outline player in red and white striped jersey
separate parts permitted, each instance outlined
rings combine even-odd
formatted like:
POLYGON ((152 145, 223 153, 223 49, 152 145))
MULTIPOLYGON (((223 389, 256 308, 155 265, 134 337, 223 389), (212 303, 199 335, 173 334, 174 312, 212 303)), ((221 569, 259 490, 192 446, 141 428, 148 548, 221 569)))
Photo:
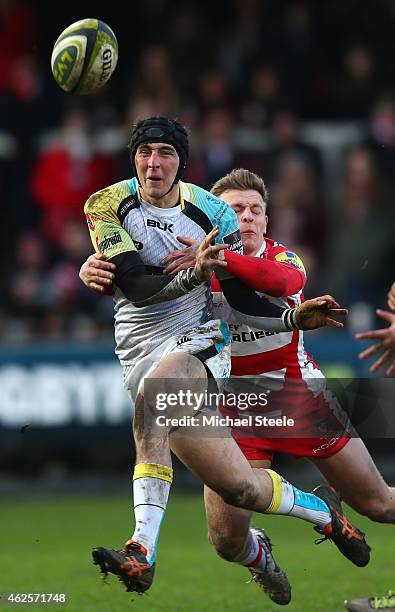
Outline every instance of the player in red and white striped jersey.
MULTIPOLYGON (((259 470, 270 466, 275 451, 310 458, 332 486, 340 492, 342 498, 357 511, 377 521, 395 523, 395 489, 387 486, 373 462, 362 440, 348 436, 339 415, 339 436, 313 436, 315 424, 309 430, 308 421, 321 422, 316 413, 324 414, 331 422, 327 430, 336 431, 337 401, 325 389, 325 380, 323 374, 305 352, 303 344, 303 332, 264 333, 240 324, 233 319, 217 283, 213 288, 218 315, 229 320, 232 336, 232 376, 262 377, 267 388, 282 390, 277 396, 284 394, 283 400, 278 402, 279 409, 286 407, 288 414, 292 413, 292 403, 296 403, 294 410, 298 415, 300 429, 308 432, 307 438, 289 437, 243 437, 243 432, 234 432, 237 442, 252 465, 259 470)), ((245 255, 238 256, 225 252, 228 271, 241 279, 271 302, 282 306, 298 304, 302 299, 306 276, 303 264, 297 255, 285 247, 266 237, 267 218, 266 211, 268 196, 266 188, 261 178, 246 170, 238 169, 221 179, 212 187, 212 192, 226 201, 237 212, 245 255)), ((246 540, 246 528, 252 514, 218 503, 218 496, 207 489, 205 495, 211 541, 220 555, 232 561, 239 553, 246 540)), ((269 411, 276 407, 272 398, 268 405, 269 411)))
MULTIPOLYGON (((267 411, 277 416, 283 410, 297 417, 298 431, 305 432, 306 437, 295 437, 294 431, 286 435, 268 437, 267 428, 258 438, 256 429, 249 437, 245 429, 233 432, 238 444, 255 469, 269 468, 275 451, 311 459, 329 482, 354 509, 376 521, 395 523, 395 490, 387 486, 373 462, 362 440, 350 437, 344 424, 344 417, 335 397, 326 389, 324 375, 304 350, 302 331, 274 333, 255 329, 237 321, 222 293, 218 282, 214 277, 212 286, 216 316, 228 320, 232 338, 232 377, 248 377, 261 378, 264 387, 272 391, 267 411), (323 425, 330 434, 317 432, 323 425)), ((253 173, 239 168, 219 180, 212 189, 213 193, 228 203, 237 213, 242 237, 244 256, 224 251, 228 271, 256 290, 262 298, 282 307, 298 305, 302 300, 306 274, 303 264, 297 254, 266 236, 267 219, 266 210, 268 194, 262 179, 253 173)), ((206 488, 205 499, 210 539, 219 555, 230 561, 242 563, 252 549, 253 533, 250 529, 251 513, 224 504, 217 494, 206 488)), ((167 271, 176 271, 183 265, 182 252, 178 251, 173 257, 166 257, 167 271)), ((184 253, 188 258, 188 248, 193 256, 192 241, 182 238, 187 248, 184 253)), ((255 573, 253 578, 259 583, 259 574, 255 573)))
MULTIPOLYGON (((248 460, 272 460, 275 451, 306 457, 326 457, 332 455, 346 445, 350 437, 346 430, 348 423, 335 397, 327 390, 324 375, 305 351, 302 331, 266 332, 241 323, 223 296, 219 282, 214 278, 212 286, 215 315, 228 321, 232 340, 232 377, 255 377, 255 382, 260 379, 262 388, 271 393, 266 412, 271 416, 280 417, 284 414, 295 420, 295 426, 280 437, 279 433, 268 430, 253 431, 255 437, 243 436, 245 428, 241 431, 234 431, 234 436, 248 460), (320 433, 324 426, 324 436, 320 433)), ((256 190, 228 190, 222 196, 228 199, 238 213, 242 231, 243 245, 249 255, 234 257, 232 253, 225 253, 229 271, 259 291, 261 298, 283 308, 298 306, 303 300, 303 290, 306 280, 306 273, 302 262, 296 253, 262 234, 266 230, 267 218, 259 201, 261 197, 256 190)), ((223 410, 230 416, 232 411, 223 410)), ((257 413, 263 413, 260 406, 257 413)))

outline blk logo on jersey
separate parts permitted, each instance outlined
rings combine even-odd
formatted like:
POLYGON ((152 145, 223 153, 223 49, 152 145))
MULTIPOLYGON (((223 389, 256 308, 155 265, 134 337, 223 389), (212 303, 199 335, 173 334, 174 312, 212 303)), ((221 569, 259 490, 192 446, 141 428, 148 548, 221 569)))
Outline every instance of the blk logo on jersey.
POLYGON ((168 232, 173 234, 174 233, 172 229, 173 227, 173 223, 169 224, 165 222, 161 223, 160 221, 150 219, 146 219, 146 223, 147 227, 153 227, 160 230, 164 231, 168 231, 168 232))

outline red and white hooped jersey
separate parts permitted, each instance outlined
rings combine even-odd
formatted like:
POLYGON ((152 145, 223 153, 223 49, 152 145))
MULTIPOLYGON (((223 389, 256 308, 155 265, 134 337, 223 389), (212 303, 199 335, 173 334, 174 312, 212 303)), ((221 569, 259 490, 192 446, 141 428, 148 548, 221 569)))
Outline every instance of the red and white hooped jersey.
MULTIPOLYGON (((212 283, 214 310, 215 317, 228 320, 231 337, 231 378, 227 383, 229 393, 241 388, 236 378, 250 378, 271 395, 266 407, 251 408, 253 414, 263 414, 274 417, 285 415, 293 418, 295 426, 287 429, 251 427, 231 427, 233 436, 248 460, 272 460, 275 451, 303 457, 325 457, 337 453, 351 438, 348 432, 349 422, 337 399, 326 386, 326 380, 322 372, 305 351, 302 331, 284 332, 265 332, 240 323, 224 297, 217 280, 214 276, 212 283)), ((294 266, 305 274, 303 264, 297 255, 282 245, 266 238, 256 257, 294 266)), ((303 300, 303 287, 298 293, 284 297, 275 297, 256 292, 264 299, 283 308, 298 306, 303 300)), ((234 408, 229 408, 226 404, 220 409, 223 415, 235 416, 234 408)), ((238 411, 236 416, 246 416, 238 411)))
MULTIPOLYGON (((267 332, 252 328, 239 322, 223 294, 215 276, 212 282, 213 301, 215 317, 225 319, 229 324, 229 328, 232 341, 232 376, 261 376, 275 383, 275 390, 281 389, 286 378, 324 378, 322 373, 309 357, 305 351, 302 331, 284 332, 267 332)), ((304 272, 303 264, 298 256, 284 246, 266 237, 256 256, 282 264, 295 266, 298 270, 304 272)), ((263 293, 256 293, 270 302, 283 308, 298 306, 304 300, 302 289, 297 293, 284 297, 273 297, 263 293)))

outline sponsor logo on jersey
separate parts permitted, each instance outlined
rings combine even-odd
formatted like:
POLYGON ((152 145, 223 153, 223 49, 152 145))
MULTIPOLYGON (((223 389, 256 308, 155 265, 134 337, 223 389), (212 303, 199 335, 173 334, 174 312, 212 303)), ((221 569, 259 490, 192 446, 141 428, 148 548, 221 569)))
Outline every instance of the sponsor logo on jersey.
POLYGON ((189 342, 193 339, 187 336, 182 336, 177 342, 177 346, 181 345, 186 342, 189 342))
POLYGON ((123 223, 126 217, 131 210, 140 206, 140 204, 134 195, 130 195, 121 202, 119 206, 117 211, 117 215, 121 223, 123 223))
POLYGON ((133 242, 136 249, 137 250, 139 251, 143 249, 143 243, 133 239, 133 242))
POLYGON ((284 251, 275 255, 275 261, 286 263, 292 265, 306 274, 304 266, 300 258, 294 253, 290 251, 284 251))
POLYGON ((242 253, 242 242, 240 232, 241 231, 237 230, 223 238, 223 242, 229 245, 229 249, 234 252, 242 253))
POLYGON ((95 214, 90 213, 85 215, 86 217, 87 223, 90 231, 94 231, 95 229, 95 222, 103 220, 103 217, 95 214))
POLYGON ((232 333, 232 342, 254 342, 260 339, 275 335, 282 332, 278 332, 266 331, 261 330, 255 332, 253 331, 237 333, 232 333))
POLYGON ((122 238, 119 232, 115 231, 112 236, 108 236, 107 238, 106 234, 101 242, 98 241, 98 237, 96 238, 96 242, 99 252, 103 252, 115 245, 122 242, 122 238))
POLYGON ((164 231, 168 231, 169 233, 173 233, 173 223, 169 223, 169 224, 165 222, 161 223, 160 221, 150 219, 146 219, 146 223, 147 227, 153 227, 160 230, 164 231))

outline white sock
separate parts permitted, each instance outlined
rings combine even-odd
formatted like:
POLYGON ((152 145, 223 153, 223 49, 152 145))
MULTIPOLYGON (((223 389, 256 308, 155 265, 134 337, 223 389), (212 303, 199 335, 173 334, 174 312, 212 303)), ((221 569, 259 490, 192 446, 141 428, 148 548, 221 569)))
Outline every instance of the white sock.
POLYGON ((170 467, 153 464, 137 464, 135 468, 133 485, 135 524, 135 530, 132 537, 132 540, 139 543, 147 549, 147 559, 150 564, 154 563, 156 558, 157 546, 161 526, 164 516, 171 486, 173 470, 170 467))
POLYGON ((232 560, 234 562, 247 567, 253 567, 257 571, 264 571, 266 567, 266 553, 257 537, 249 530, 247 538, 243 548, 239 555, 232 560))
POLYGON ((312 493, 307 493, 302 491, 284 479, 278 474, 272 470, 267 469, 266 471, 271 477, 273 484, 273 497, 271 503, 266 512, 281 515, 289 515, 297 517, 314 524, 321 529, 330 523, 332 519, 328 505, 323 500, 312 493))

